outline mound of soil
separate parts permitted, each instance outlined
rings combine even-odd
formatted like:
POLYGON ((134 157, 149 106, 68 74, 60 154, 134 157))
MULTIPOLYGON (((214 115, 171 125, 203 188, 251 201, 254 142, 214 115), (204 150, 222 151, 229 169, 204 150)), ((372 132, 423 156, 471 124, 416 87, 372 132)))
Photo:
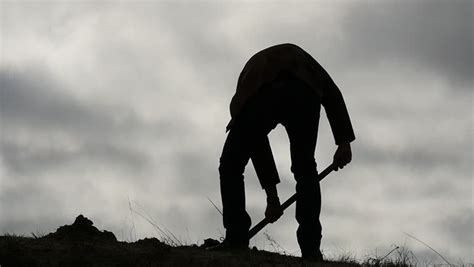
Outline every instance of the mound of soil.
MULTIPOLYGON (((224 266, 228 267, 235 266, 321 266, 321 263, 314 263, 302 261, 298 258, 258 250, 217 252, 205 250, 205 246, 218 244, 215 240, 207 239, 201 247, 195 245, 191 246, 171 247, 154 238, 147 238, 131 243, 118 241, 112 232, 98 230, 88 218, 79 215, 72 225, 67 225, 59 227, 56 232, 38 238, 13 236, 12 235, 0 236, 0 267, 17 266, 224 266)), ((342 266, 336 263, 325 262, 324 266, 342 266)))
POLYGON ((113 233, 105 230, 101 232, 97 228, 93 226, 93 222, 87 218, 80 214, 75 220, 72 225, 65 225, 58 228, 56 232, 46 235, 45 238, 58 241, 64 240, 65 241, 84 241, 111 242, 116 242, 117 240, 113 233))

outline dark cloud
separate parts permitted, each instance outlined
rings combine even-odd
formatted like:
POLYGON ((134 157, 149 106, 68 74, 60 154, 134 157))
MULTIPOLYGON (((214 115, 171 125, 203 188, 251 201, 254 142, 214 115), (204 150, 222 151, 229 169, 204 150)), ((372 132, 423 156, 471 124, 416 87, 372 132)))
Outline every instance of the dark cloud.
POLYGON ((10 69, 1 69, 0 74, 0 117, 2 124, 2 137, 0 141, 0 151, 5 165, 10 171, 23 173, 36 172, 46 169, 56 168, 64 164, 74 162, 88 165, 99 164, 109 164, 131 168, 135 171, 145 168, 147 161, 147 156, 126 142, 120 141, 123 136, 131 136, 140 124, 133 114, 125 112, 119 108, 110 110, 95 103, 89 102, 84 103, 70 95, 46 72, 31 68, 25 71, 10 69), (26 131, 27 140, 17 140, 16 136, 21 131, 26 131), (58 136, 64 137, 72 148, 68 148, 58 136))
POLYGON ((421 172, 438 168, 455 168, 463 173, 463 177, 458 178, 467 179, 472 169, 471 164, 473 158, 453 151, 443 151, 436 147, 431 148, 421 147, 417 148, 413 146, 410 150, 404 149, 390 149, 378 147, 369 143, 361 141, 365 143, 355 145, 354 152, 356 156, 354 160, 359 164, 388 164, 396 166, 401 166, 405 169, 417 170, 421 172))
POLYGON ((0 115, 5 127, 7 127, 11 124, 20 124, 32 127, 52 130, 57 129, 65 130, 71 133, 77 133, 85 135, 90 133, 102 135, 113 132, 118 132, 135 127, 138 123, 131 112, 124 114, 124 109, 109 110, 105 107, 97 103, 93 103, 89 100, 82 101, 67 92, 65 88, 53 78, 52 74, 45 70, 40 70, 45 68, 45 66, 41 66, 30 67, 23 70, 10 68, 4 68, 0 69, 0 115))
POLYGON ((115 169, 123 169, 136 172, 145 169, 148 162, 148 158, 140 152, 110 144, 105 141, 101 143, 94 144, 90 143, 81 144, 77 150, 71 151, 60 147, 40 148, 33 148, 27 145, 19 145, 6 142, 2 142, 0 148, 0 153, 2 156, 5 164, 9 170, 15 173, 26 174, 40 174, 42 171, 57 170, 63 167, 71 167, 68 165, 72 163, 82 166, 94 167, 106 165, 109 165, 115 169))
POLYGON ((468 0, 440 1, 382 1, 376 2, 356 1, 346 9, 347 14, 342 21, 343 40, 340 44, 342 55, 341 60, 346 61, 348 66, 352 68, 359 65, 364 68, 371 68, 385 64, 393 64, 408 67, 415 71, 423 71, 430 69, 443 76, 451 82, 469 88, 473 81, 474 60, 472 27, 473 21, 473 2, 468 0))

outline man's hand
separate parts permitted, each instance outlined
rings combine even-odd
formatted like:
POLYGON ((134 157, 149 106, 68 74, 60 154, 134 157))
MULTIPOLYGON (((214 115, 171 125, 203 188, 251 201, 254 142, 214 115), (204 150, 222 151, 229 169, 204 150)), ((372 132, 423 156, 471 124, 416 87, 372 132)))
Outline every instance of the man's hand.
POLYGON ((345 143, 347 144, 343 144, 339 145, 335 153, 333 158, 333 162, 334 170, 336 171, 339 169, 341 169, 346 165, 351 162, 352 158, 352 154, 351 150, 350 143, 345 143))
POLYGON ((267 196, 267 206, 265 212, 265 217, 270 221, 268 222, 272 223, 276 221, 280 218, 283 213, 280 203, 277 191, 276 186, 271 186, 267 188, 265 188, 265 189, 267 196))
POLYGON ((278 197, 275 198, 277 199, 268 199, 267 197, 267 206, 265 212, 265 217, 270 221, 268 222, 272 223, 276 221, 283 215, 283 211, 281 207, 280 202, 278 197))

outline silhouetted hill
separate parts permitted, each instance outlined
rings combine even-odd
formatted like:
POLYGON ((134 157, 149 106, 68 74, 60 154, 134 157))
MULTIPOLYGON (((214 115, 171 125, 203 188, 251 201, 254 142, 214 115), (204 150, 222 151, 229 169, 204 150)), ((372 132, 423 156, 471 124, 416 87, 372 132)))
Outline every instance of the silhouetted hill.
MULTIPOLYGON (((73 224, 59 227, 56 232, 38 238, 30 237, 23 237, 8 235, 0 237, 0 267, 17 266, 224 266, 228 267, 235 266, 319 266, 323 264, 303 261, 299 258, 253 249, 248 251, 232 252, 222 252, 208 251, 198 245, 173 247, 167 245, 154 238, 147 238, 131 243, 118 241, 112 232, 99 230, 93 226, 93 222, 80 214, 73 224)), ((325 262, 323 266, 358 266, 357 264, 330 262, 325 262)))

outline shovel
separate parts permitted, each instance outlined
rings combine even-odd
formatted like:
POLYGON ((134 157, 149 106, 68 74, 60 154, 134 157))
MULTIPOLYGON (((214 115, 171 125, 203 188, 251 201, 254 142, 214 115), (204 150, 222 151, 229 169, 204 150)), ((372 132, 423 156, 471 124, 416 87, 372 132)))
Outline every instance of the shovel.
MULTIPOLYGON (((248 234, 249 241, 252 238, 269 223, 269 219, 265 218, 262 220, 252 228, 250 230, 248 234)), ((282 210, 284 211, 296 201, 296 193, 295 193, 281 205, 282 210)), ((328 174, 332 172, 334 168, 332 164, 331 164, 318 175, 318 177, 319 181, 323 180, 328 174)))

